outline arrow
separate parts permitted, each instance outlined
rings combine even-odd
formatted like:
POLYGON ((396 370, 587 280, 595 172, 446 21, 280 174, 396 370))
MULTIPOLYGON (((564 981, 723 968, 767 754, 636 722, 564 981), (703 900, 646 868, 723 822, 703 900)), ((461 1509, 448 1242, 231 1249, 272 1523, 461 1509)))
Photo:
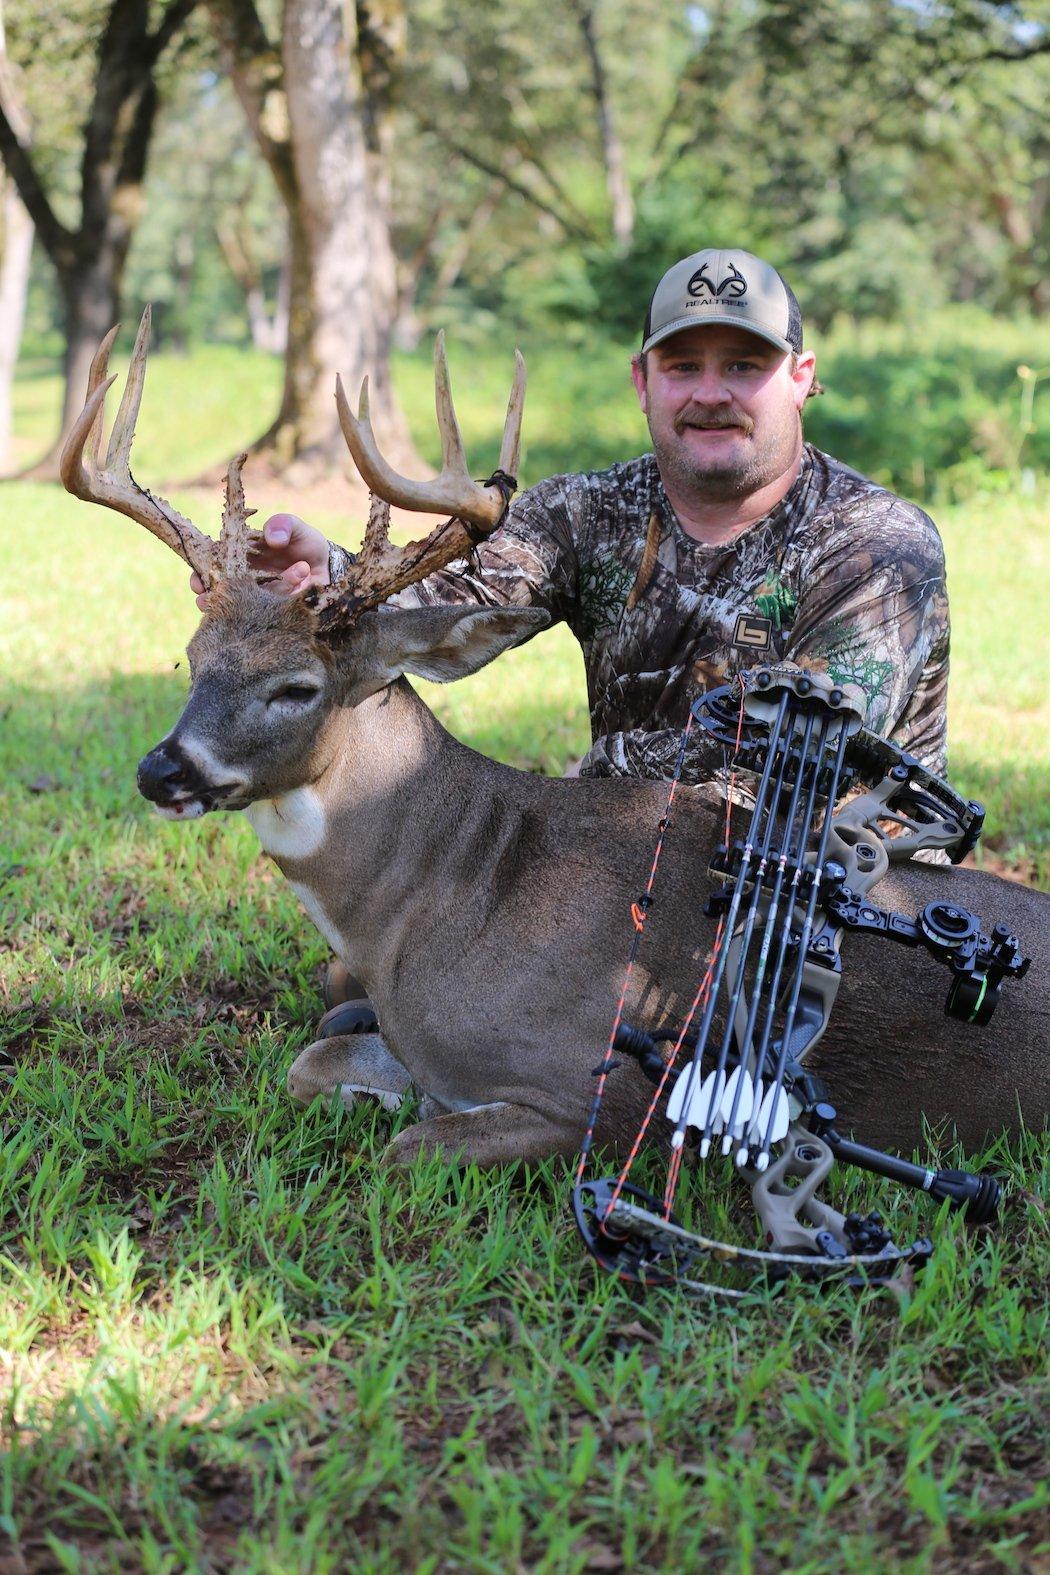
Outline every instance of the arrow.
POLYGON ((729 1155, 735 1140, 741 1138, 753 1113, 755 1101, 755 1089, 749 1070, 739 1065, 729 1078, 721 1100, 719 1115, 725 1131, 722 1141, 722 1154, 729 1155))
MULTIPOLYGON (((761 1172, 767 1168, 769 1161, 768 1146, 783 1139, 787 1134, 790 1118, 789 1101, 783 1086, 773 1082, 768 1086, 760 1107, 756 1109, 756 1113, 747 1136, 749 1141, 768 1130, 766 1142, 756 1161, 756 1168, 761 1172)), ((747 1162, 748 1148, 742 1145, 736 1156, 736 1164, 741 1165, 747 1162)))

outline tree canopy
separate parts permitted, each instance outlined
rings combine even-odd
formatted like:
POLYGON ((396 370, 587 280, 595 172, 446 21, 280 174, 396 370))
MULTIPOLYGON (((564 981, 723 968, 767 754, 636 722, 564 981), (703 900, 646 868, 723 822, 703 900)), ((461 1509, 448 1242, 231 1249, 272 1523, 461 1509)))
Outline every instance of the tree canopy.
MULTIPOLYGON (((125 293, 158 300, 160 334, 285 341, 300 367, 285 382, 305 410, 313 397, 303 359, 326 362, 327 314, 358 298, 347 276, 318 290, 318 269, 331 271, 329 236, 344 259, 362 243, 374 331, 361 337, 352 358, 381 379, 390 344, 445 322, 482 335, 495 318, 582 335, 592 323, 633 334, 656 278, 673 259, 706 244, 738 244, 760 252, 788 272, 810 322, 825 328, 840 316, 915 323, 943 304, 972 302, 1012 318, 1048 312, 1050 8, 1044 0, 707 0, 573 0, 564 8, 527 0, 507 8, 466 0, 361 0, 347 8, 320 0, 212 0, 194 10, 190 0, 84 0, 58 8, 31 0, 7 0, 8 45, 30 112, 39 247, 53 265, 51 292, 38 293, 36 319, 59 320, 71 264, 70 237, 84 231, 83 196, 104 87, 135 26, 153 63, 158 118, 130 247, 125 293), (309 104, 323 87, 342 132, 322 144, 288 91, 298 81, 309 104), (325 77, 308 44, 321 19, 340 47, 341 86, 325 77), (277 295, 291 283, 290 334, 285 337, 277 295), (363 175, 336 179, 336 165, 360 158, 363 175), (344 193, 322 220, 319 200, 327 189, 344 193)), ((11 173, 26 159, 10 134, 0 140, 11 173)))

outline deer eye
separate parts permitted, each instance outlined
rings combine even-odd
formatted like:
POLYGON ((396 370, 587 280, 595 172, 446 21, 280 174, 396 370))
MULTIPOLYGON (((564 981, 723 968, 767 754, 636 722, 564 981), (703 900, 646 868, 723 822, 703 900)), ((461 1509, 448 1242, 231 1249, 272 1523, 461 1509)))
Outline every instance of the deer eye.
POLYGON ((267 704, 284 703, 298 704, 302 705, 308 703, 319 694, 320 690, 316 686, 304 684, 290 684, 282 687, 269 696, 267 704))

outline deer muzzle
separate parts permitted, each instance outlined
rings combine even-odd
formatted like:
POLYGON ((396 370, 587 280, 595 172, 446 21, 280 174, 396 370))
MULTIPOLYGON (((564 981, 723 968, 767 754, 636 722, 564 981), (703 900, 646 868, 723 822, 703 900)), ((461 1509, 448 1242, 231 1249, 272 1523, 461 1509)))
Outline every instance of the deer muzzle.
POLYGON ((140 761, 137 772, 137 785, 141 794, 152 803, 162 817, 170 819, 192 819, 220 806, 243 785, 240 781, 215 782, 209 779, 201 765, 184 751, 174 734, 165 739, 140 761))

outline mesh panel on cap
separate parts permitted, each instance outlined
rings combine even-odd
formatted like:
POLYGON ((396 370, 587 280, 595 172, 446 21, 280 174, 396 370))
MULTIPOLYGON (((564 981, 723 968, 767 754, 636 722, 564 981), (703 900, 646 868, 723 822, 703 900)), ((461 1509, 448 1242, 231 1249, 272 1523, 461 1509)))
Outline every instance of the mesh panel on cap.
POLYGON ((778 276, 786 292, 788 303, 788 322, 785 336, 795 353, 801 353, 802 347, 802 316, 799 303, 791 287, 778 271, 778 276))

